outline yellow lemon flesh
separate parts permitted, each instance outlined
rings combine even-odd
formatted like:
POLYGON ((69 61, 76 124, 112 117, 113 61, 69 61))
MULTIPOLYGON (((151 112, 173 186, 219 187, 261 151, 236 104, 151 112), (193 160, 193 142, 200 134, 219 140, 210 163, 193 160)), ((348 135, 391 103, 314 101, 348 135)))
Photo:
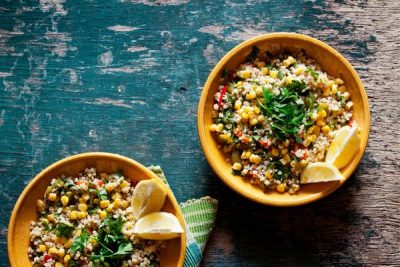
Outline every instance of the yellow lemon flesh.
POLYGON ((301 181, 300 181, 302 184, 311 183, 326 182, 338 180, 342 179, 343 177, 339 170, 333 165, 329 163, 321 162, 314 162, 316 163, 311 163, 307 165, 307 166, 303 171, 301 175, 301 181))
POLYGON ((340 169, 346 166, 350 162, 357 152, 359 150, 361 141, 358 135, 357 131, 357 127, 352 127, 346 126, 338 130, 327 152, 325 162, 330 163, 340 169))
POLYGON ((143 216, 153 212, 160 211, 164 204, 166 196, 166 191, 158 181, 152 180, 141 180, 136 186, 134 190, 131 205, 133 209, 133 214, 136 219, 138 219, 143 216))
POLYGON ((133 232, 136 236, 143 239, 158 240, 165 240, 175 238, 180 236, 184 231, 178 220, 176 216, 170 213, 164 212, 154 212, 143 217, 139 219, 136 223, 134 227, 133 232))

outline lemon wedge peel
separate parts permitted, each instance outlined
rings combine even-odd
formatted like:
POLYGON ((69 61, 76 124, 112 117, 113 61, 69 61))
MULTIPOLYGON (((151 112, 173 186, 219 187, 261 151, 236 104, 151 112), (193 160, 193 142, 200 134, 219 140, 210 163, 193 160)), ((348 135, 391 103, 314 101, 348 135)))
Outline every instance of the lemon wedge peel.
POLYGON ((325 162, 330 163, 340 169, 346 166, 353 158, 356 154, 360 148, 361 140, 358 134, 358 130, 357 126, 349 127, 351 126, 345 126, 336 132, 335 136, 332 142, 329 147, 328 151, 326 155, 325 162))
POLYGON ((160 211, 164 204, 167 195, 166 191, 162 185, 157 180, 152 179, 150 180, 142 180, 137 184, 133 193, 131 204, 133 210, 133 214, 136 219, 138 219, 148 214, 155 212, 160 211))
POLYGON ((144 216, 137 221, 135 225, 133 230, 133 234, 140 238, 144 239, 155 240, 164 240, 176 238, 180 236, 184 231, 177 217, 171 213, 163 212, 154 212, 144 216))
POLYGON ((338 168, 333 165, 329 163, 323 162, 317 162, 313 163, 310 163, 303 171, 301 175, 301 179, 300 183, 302 184, 313 183, 326 182, 335 181, 343 179, 343 177, 338 168))

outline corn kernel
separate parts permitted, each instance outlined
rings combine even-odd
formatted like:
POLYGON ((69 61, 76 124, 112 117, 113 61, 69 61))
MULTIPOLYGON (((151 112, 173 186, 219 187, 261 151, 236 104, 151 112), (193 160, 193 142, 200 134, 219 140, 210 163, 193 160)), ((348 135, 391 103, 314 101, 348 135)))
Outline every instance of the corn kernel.
POLYGON ((46 245, 42 244, 38 246, 40 247, 39 248, 40 252, 45 252, 47 249, 46 245))
POLYGON ((327 114, 325 110, 322 110, 318 111, 318 114, 319 118, 324 118, 328 115, 327 114))
MULTIPOLYGON (((117 185, 116 183, 110 182, 112 183, 107 183, 105 186, 106 191, 110 192, 111 191, 115 189, 117 185)), ((217 129, 218 131, 218 126, 217 129)))
POLYGON ((241 108, 242 104, 243 103, 239 100, 236 100, 234 105, 234 109, 237 110, 239 110, 241 108))
POLYGON ((240 73, 240 77, 246 79, 250 78, 251 76, 251 72, 249 71, 243 71, 240 73))
POLYGON ((287 60, 291 63, 291 64, 295 62, 295 60, 292 56, 288 56, 287 60))
POLYGON ((121 199, 120 198, 116 198, 113 202, 113 204, 115 208, 119 208, 121 205, 121 199))
POLYGON ((265 120, 265 119, 264 115, 259 115, 257 118, 258 121, 261 122, 265 120))
POLYGON ((245 122, 249 119, 249 117, 248 113, 244 112, 241 114, 242 121, 245 122))
POLYGON ((304 74, 304 68, 303 67, 299 67, 294 70, 294 74, 297 76, 302 74, 303 72, 304 74))
POLYGON ((346 103, 345 108, 346 110, 350 110, 353 106, 353 102, 352 101, 348 101, 350 102, 346 103))
POLYGON ((72 241, 73 243, 72 239, 70 239, 64 244, 64 248, 69 249, 72 245, 72 241))
POLYGON ((289 146, 290 142, 290 140, 289 139, 285 139, 285 141, 283 143, 284 146, 287 147, 289 146))
POLYGON ((331 92, 332 95, 336 95, 337 91, 338 93, 338 88, 337 84, 333 84, 335 85, 332 85, 331 92))
POLYGON ((285 81, 286 85, 290 85, 292 82, 292 78, 290 77, 286 77, 285 81))
POLYGON ((327 86, 326 88, 323 88, 322 93, 323 96, 329 96, 330 92, 330 90, 327 86))
POLYGON ((346 100, 350 98, 350 93, 349 92, 345 92, 344 91, 343 96, 346 100))
POLYGON ((256 164, 260 164, 261 160, 262 160, 260 156, 253 154, 252 154, 249 159, 250 161, 251 162, 256 164))
POLYGON ((84 193, 82 196, 82 198, 86 201, 88 201, 90 199, 90 195, 88 193, 84 193))
POLYGON ((68 263, 70 260, 71 257, 68 253, 66 256, 65 254, 64 261, 66 263, 68 263))
POLYGON ((217 128, 217 125, 216 124, 212 124, 209 126, 209 130, 212 132, 215 132, 217 128))
POLYGON ((241 159, 248 159, 250 157, 251 153, 250 151, 243 151, 241 155, 241 159))
POLYGON ((58 250, 57 254, 60 258, 64 257, 65 253, 65 250, 63 248, 61 248, 59 249, 58 250))
POLYGON ((277 148, 273 148, 271 151, 271 155, 275 157, 279 156, 279 150, 277 148))
POLYGON ((49 253, 53 254, 57 254, 58 251, 57 250, 55 247, 51 247, 49 250, 49 253))
POLYGON ((106 211, 111 212, 114 208, 113 204, 110 204, 106 209, 106 211))
POLYGON ((129 183, 127 181, 123 181, 120 185, 121 188, 124 188, 129 187, 129 183))
POLYGON ((254 91, 250 91, 250 92, 246 94, 246 100, 252 100, 256 98, 256 93, 254 91))
POLYGON ((273 177, 271 173, 267 171, 265 174, 266 178, 270 180, 274 178, 273 177))
POLYGON ((75 209, 73 212, 72 210, 69 216, 70 219, 73 220, 77 219, 77 212, 75 209))
POLYGON ((307 166, 308 165, 308 161, 304 159, 300 161, 300 166, 303 168, 307 166))
POLYGON ((51 201, 56 201, 57 197, 56 193, 51 193, 48 195, 48 199, 51 201))
POLYGON ((290 162, 290 158, 289 154, 284 154, 283 158, 286 162, 290 162))
POLYGON ((310 145, 310 141, 311 140, 307 139, 303 141, 303 145, 304 147, 308 147, 310 145))
POLYGON ((60 237, 56 236, 55 236, 52 238, 55 243, 59 243, 60 237))
POLYGON ((278 71, 274 70, 271 70, 269 73, 269 74, 271 78, 276 78, 277 77, 278 71))
POLYGON ((87 215, 88 214, 84 211, 78 211, 77 213, 77 217, 80 219, 82 219, 86 217, 87 215))
POLYGON ((268 68, 264 67, 261 69, 262 75, 264 75, 264 76, 268 74, 268 68))
POLYGON ((59 238, 58 243, 63 244, 63 245, 69 240, 65 237, 63 236, 59 238))
POLYGON ((335 81, 336 84, 341 85, 344 83, 342 79, 340 78, 336 78, 335 81))
POLYGON ((242 81, 238 81, 240 82, 237 82, 236 86, 237 84, 237 87, 242 87, 243 86, 243 82, 242 81))
POLYGON ((108 200, 101 200, 100 203, 100 208, 106 208, 110 205, 110 201, 108 200))
POLYGON ((329 109, 329 104, 324 102, 320 102, 322 103, 319 103, 319 108, 323 110, 328 111, 329 109))
POLYGON ((81 211, 87 211, 88 206, 85 204, 79 204, 78 206, 78 210, 81 211))
POLYGON ((286 186, 285 184, 280 184, 277 186, 277 190, 280 194, 281 193, 285 192, 286 186))
POLYGON ((321 127, 317 126, 314 126, 313 133, 318 136, 320 133, 321 127))
POLYGON ((58 262, 56 262, 55 265, 55 267, 64 267, 64 265, 62 263, 58 262))
POLYGON ((37 203, 37 207, 41 209, 44 208, 44 201, 40 200, 41 199, 38 199, 36 205, 37 203))
POLYGON ((341 92, 345 92, 346 91, 346 87, 345 86, 341 86, 337 89, 341 92))
POLYGON ((54 221, 54 215, 52 214, 48 214, 47 217, 48 220, 50 221, 54 221))
POLYGON ((256 96, 262 96, 263 94, 263 90, 259 85, 255 90, 256 96))
POLYGON ((232 141, 231 137, 227 134, 221 134, 218 136, 218 140, 222 143, 231 143, 232 141))
POLYGON ((318 119, 316 123, 318 127, 319 126, 322 127, 323 125, 324 127, 325 123, 323 119, 318 119))
POLYGON ((322 127, 322 131, 326 134, 328 134, 330 131, 331 130, 329 126, 327 125, 326 125, 322 127))
POLYGON ((78 200, 80 204, 85 204, 86 202, 87 201, 83 198, 81 196, 78 200))
POLYGON ((66 206, 68 204, 69 200, 69 198, 68 197, 64 195, 64 197, 63 195, 60 199, 63 206, 66 206))
POLYGON ((103 210, 101 212, 100 210, 99 216, 102 220, 103 219, 107 217, 107 212, 103 210))
POLYGON ((258 119, 254 117, 250 120, 250 125, 254 126, 254 125, 258 124, 258 119))
POLYGON ((311 119, 314 121, 318 120, 319 117, 317 113, 313 113, 311 116, 311 119))
POLYGON ((307 130, 307 134, 311 134, 314 130, 314 126, 312 126, 307 130))
POLYGON ((232 167, 232 169, 239 171, 242 170, 242 164, 238 163, 234 163, 232 167))
POLYGON ((223 124, 219 123, 216 128, 216 132, 221 132, 223 130, 224 126, 223 124))
POLYGON ((311 142, 315 142, 317 137, 317 136, 313 134, 314 135, 310 135, 306 138, 311 142))
POLYGON ((129 202, 126 200, 122 200, 121 205, 122 208, 125 209, 129 206, 129 202))
POLYGON ((288 153, 288 149, 286 148, 282 148, 281 151, 282 156, 283 155, 288 153))

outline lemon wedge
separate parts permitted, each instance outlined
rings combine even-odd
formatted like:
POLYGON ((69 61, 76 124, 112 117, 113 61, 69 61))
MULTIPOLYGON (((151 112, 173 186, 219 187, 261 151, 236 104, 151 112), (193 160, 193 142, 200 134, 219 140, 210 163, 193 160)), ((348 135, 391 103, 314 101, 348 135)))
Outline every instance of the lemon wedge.
POLYGON ((133 210, 133 214, 136 219, 138 219, 143 216, 153 212, 160 211, 164 204, 166 196, 166 192, 160 183, 154 180, 141 180, 136 186, 134 190, 132 199, 131 204, 133 210))
POLYGON ((359 149, 361 141, 358 135, 357 131, 357 127, 352 127, 346 126, 337 131, 337 132, 327 152, 325 162, 330 163, 334 165, 339 169, 345 167, 351 160, 355 155, 359 149))
POLYGON ((339 180, 343 178, 343 177, 339 170, 333 165, 329 163, 321 162, 314 162, 316 163, 311 163, 307 165, 307 166, 303 171, 301 175, 301 181, 300 181, 302 184, 311 183, 325 182, 339 180))
POLYGON ((134 227, 133 232, 136 236, 144 239, 157 240, 165 240, 175 238, 180 236, 184 231, 178 220, 176 216, 170 213, 164 212, 154 212, 143 217, 139 219, 136 223, 134 227))

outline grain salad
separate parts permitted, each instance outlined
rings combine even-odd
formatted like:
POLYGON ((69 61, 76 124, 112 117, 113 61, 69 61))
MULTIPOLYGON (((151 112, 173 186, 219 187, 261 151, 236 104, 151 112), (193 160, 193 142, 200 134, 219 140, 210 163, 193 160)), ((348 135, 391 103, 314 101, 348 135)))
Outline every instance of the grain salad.
POLYGON ((135 219, 132 213, 131 200, 137 180, 129 180, 120 172, 111 174, 105 173, 97 173, 96 168, 86 168, 83 172, 75 176, 68 177, 64 176, 52 179, 51 183, 47 188, 44 199, 37 201, 38 221, 31 221, 30 232, 30 246, 28 250, 28 254, 33 266, 57 267, 76 266, 125 266, 159 266, 159 254, 164 245, 162 241, 145 240, 135 237, 132 232, 135 224, 135 219))
POLYGON ((281 193, 288 192, 292 194, 300 190, 300 178, 302 171, 310 163, 324 161, 326 153, 337 131, 347 125, 357 125, 353 118, 353 103, 350 95, 342 79, 338 77, 333 77, 324 72, 314 60, 301 53, 295 55, 283 53, 275 56, 270 53, 254 48, 246 61, 233 71, 225 70, 216 93, 213 109, 213 122, 208 129, 216 138, 220 148, 227 155, 227 159, 232 165, 233 174, 241 176, 252 184, 258 186, 264 191, 275 190, 281 193))

